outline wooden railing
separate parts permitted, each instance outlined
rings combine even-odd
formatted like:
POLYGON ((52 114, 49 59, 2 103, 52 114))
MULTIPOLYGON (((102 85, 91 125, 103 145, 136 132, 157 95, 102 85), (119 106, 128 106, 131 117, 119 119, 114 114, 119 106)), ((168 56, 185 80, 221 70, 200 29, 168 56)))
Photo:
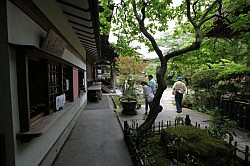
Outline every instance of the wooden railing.
POLYGON ((237 122, 237 126, 241 128, 249 131, 250 133, 250 103, 238 101, 233 101, 226 99, 221 99, 219 106, 222 112, 222 115, 226 116, 232 120, 236 121, 237 122))
MULTIPOLYGON (((138 128, 139 124, 134 121, 130 124, 126 121, 124 121, 123 134, 124 132, 124 139, 129 151, 131 158, 133 162, 133 165, 138 166, 147 166, 144 162, 144 158, 139 152, 141 147, 140 147, 138 143, 140 139, 134 135, 133 131, 134 131, 138 128)), ((249 159, 250 154, 249 153, 249 146, 245 144, 245 150, 244 148, 239 146, 237 141, 233 142, 233 141, 229 139, 228 143, 234 146, 234 153, 233 151, 234 158, 236 161, 236 157, 241 160, 245 160, 244 161, 246 165, 250 164, 249 159)), ((161 134, 162 130, 166 128, 172 126, 185 125, 189 125, 192 123, 191 122, 188 116, 188 121, 186 118, 185 121, 176 121, 172 124, 171 121, 165 121, 167 122, 162 121, 155 124, 154 124, 149 132, 153 132, 156 133, 161 134)), ((199 125, 196 121, 195 126, 200 128, 200 123, 199 125)), ((207 128, 206 125, 205 128, 207 128)))

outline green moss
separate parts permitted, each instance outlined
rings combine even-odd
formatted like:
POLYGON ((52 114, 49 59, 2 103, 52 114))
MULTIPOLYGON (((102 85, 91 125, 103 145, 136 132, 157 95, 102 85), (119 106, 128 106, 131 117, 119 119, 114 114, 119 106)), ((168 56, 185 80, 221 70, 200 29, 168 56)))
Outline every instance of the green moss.
POLYGON ((160 139, 160 135, 158 134, 152 134, 146 138, 145 142, 141 143, 142 147, 140 154, 141 153, 143 157, 144 155, 143 160, 145 165, 149 166, 169 166, 171 162, 167 157, 167 154, 166 149, 162 148, 162 145, 160 139))
POLYGON ((117 108, 122 108, 122 106, 119 99, 120 99, 121 96, 112 96, 112 98, 117 108))
POLYGON ((206 166, 229 165, 235 165, 242 166, 245 164, 240 160, 236 160, 232 161, 232 153, 233 147, 222 140, 212 137, 208 134, 207 130, 191 126, 175 126, 165 129, 161 134, 157 133, 149 133, 141 137, 137 141, 139 149, 139 153, 144 162, 145 166, 160 166, 179 165, 183 165, 187 164, 187 156, 189 153, 189 165, 202 165, 206 166), (195 157, 196 161, 200 161, 191 163, 192 157, 195 157))
POLYGON ((177 157, 178 160, 183 161, 185 160, 187 154, 191 155, 197 158, 203 162, 204 163, 216 165, 221 164, 225 164, 231 156, 232 154, 233 147, 225 142, 224 140, 214 138, 208 134, 207 130, 191 126, 178 126, 176 127, 170 127, 165 130, 162 133, 161 139, 164 145, 168 145, 169 147, 169 151, 173 152, 177 157))

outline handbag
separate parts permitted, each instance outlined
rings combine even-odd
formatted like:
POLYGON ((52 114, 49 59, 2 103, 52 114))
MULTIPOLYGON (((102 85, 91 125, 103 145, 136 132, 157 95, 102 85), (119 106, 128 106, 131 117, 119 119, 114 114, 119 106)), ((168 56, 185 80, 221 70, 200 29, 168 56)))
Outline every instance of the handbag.
POLYGON ((175 95, 176 95, 177 90, 175 89, 173 89, 172 94, 175 95))

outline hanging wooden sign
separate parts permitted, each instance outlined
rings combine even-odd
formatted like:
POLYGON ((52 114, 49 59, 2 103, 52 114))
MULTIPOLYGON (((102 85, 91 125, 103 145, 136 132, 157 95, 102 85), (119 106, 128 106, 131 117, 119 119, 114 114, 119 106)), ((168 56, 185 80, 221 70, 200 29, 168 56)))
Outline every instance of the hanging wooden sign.
POLYGON ((63 54, 64 50, 66 46, 66 42, 64 42, 64 40, 57 34, 52 30, 50 30, 43 44, 42 48, 47 51, 57 56, 61 57, 63 54))

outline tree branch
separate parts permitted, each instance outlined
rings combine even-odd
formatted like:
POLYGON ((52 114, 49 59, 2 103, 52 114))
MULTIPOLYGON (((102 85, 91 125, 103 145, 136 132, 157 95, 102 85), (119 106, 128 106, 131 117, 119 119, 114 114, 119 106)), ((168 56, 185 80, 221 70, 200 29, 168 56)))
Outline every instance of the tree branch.
MULTIPOLYGON (((182 55, 188 52, 199 49, 202 41, 203 40, 203 36, 201 34, 200 29, 201 25, 210 19, 211 19, 217 15, 214 15, 210 17, 206 18, 208 14, 216 4, 217 3, 221 4, 221 0, 215 0, 207 9, 202 17, 202 18, 199 24, 197 25, 194 20, 191 16, 190 7, 190 0, 186 0, 187 12, 187 17, 189 21, 190 21, 194 28, 196 36, 195 35, 196 41, 189 46, 185 47, 185 48, 173 51, 165 55, 164 57, 166 61, 169 60, 169 59, 179 55, 182 55)), ((193 4, 194 5, 197 4, 198 0, 193 4)), ((194 6, 193 5, 193 10, 194 10, 194 6)))
POLYGON ((207 18, 202 20, 199 24, 200 24, 200 27, 202 25, 207 21, 215 17, 216 17, 226 20, 230 25, 232 23, 229 19, 220 15, 216 14, 213 15, 207 18))
POLYGON ((197 25, 194 20, 191 16, 190 5, 190 0, 186 0, 187 12, 187 17, 189 21, 190 21, 194 28, 198 27, 197 26, 197 25))
POLYGON ((205 21, 204 20, 208 21, 206 19, 206 18, 209 13, 216 4, 217 3, 221 4, 221 0, 215 0, 207 9, 201 19, 199 25, 198 23, 199 28, 205 21))
POLYGON ((198 37, 197 37, 195 42, 189 46, 186 47, 182 49, 176 50, 167 54, 163 57, 165 57, 165 61, 166 60, 170 59, 176 56, 182 55, 188 52, 199 49, 202 41, 203 39, 204 38, 200 36, 198 37))
POLYGON ((201 43, 203 39, 203 38, 200 31, 200 27, 198 26, 197 25, 191 16, 190 9, 190 0, 186 0, 187 12, 187 16, 189 21, 190 21, 194 28, 196 36, 194 37, 196 37, 196 41, 192 44, 191 45, 186 47, 182 49, 176 50, 169 53, 164 56, 165 60, 166 61, 167 61, 172 58, 176 56, 181 55, 186 53, 200 48, 201 43))
POLYGON ((142 16, 142 20, 144 23, 144 21, 146 17, 145 12, 146 4, 144 0, 142 1, 143 5, 141 10, 142 16))
POLYGON ((198 0, 194 2, 192 6, 192 7, 194 14, 194 20, 196 18, 196 14, 195 5, 200 1, 198 0))
POLYGON ((136 18, 139 24, 140 29, 143 34, 148 38, 152 45, 156 53, 161 61, 163 60, 164 62, 164 58, 162 52, 159 48, 154 38, 146 29, 144 22, 144 20, 142 20, 139 16, 137 12, 136 5, 136 4, 135 0, 132 0, 133 11, 136 18))

